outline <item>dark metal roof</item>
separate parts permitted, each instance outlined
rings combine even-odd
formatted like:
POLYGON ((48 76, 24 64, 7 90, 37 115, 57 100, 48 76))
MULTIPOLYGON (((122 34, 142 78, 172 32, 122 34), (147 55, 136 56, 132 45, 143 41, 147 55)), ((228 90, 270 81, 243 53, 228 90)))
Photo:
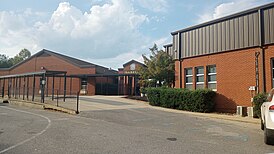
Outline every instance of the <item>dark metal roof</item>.
POLYGON ((167 44, 162 47, 169 47, 173 45, 172 43, 168 44, 167 44))
POLYGON ((250 9, 237 13, 223 17, 213 20, 203 23, 196 25, 186 28, 172 32, 170 33, 173 35, 175 35, 180 32, 180 33, 188 31, 202 27, 213 24, 223 21, 237 17, 248 14, 256 12, 259 10, 266 9, 274 6, 274 2, 271 3, 257 7, 250 9))
POLYGON ((89 77, 111 77, 126 76, 139 76, 139 74, 134 74, 130 73, 126 74, 128 73, 124 73, 122 74, 81 74, 67 75, 67 77, 76 77, 74 78, 78 77, 76 78, 89 77))
POLYGON ((124 64, 123 65, 124 68, 125 66, 130 64, 133 63, 137 63, 143 66, 144 66, 146 65, 142 63, 135 60, 132 60, 124 64))
POLYGON ((95 73, 114 73, 114 74, 118 72, 114 70, 109 70, 109 69, 98 65, 78 59, 68 56, 55 52, 45 49, 43 49, 25 60, 9 68, 0 68, 0 70, 11 70, 24 63, 30 60, 35 57, 43 56, 45 54, 54 56, 59 58, 69 63, 81 68, 86 68, 95 67, 97 72, 95 73))
POLYGON ((32 72, 19 74, 15 74, 9 75, 0 76, 0 79, 8 78, 17 77, 23 77, 37 75, 44 75, 42 74, 49 75, 54 75, 65 74, 68 72, 64 71, 52 71, 42 70, 44 71, 32 72))

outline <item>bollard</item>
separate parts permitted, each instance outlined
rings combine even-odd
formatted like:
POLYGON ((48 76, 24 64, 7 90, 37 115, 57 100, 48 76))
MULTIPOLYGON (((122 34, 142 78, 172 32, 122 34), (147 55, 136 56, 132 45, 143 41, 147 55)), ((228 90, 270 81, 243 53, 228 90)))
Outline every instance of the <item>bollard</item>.
POLYGON ((77 92, 77 105, 76 114, 79 114, 79 93, 81 92, 77 92))

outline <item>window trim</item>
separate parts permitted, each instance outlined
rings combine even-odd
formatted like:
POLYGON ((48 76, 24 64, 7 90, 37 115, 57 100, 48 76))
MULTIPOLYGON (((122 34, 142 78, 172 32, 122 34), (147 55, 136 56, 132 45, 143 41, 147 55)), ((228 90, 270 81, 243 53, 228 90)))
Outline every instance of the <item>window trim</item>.
POLYGON ((204 66, 199 66, 195 67, 195 89, 197 89, 197 85, 203 85, 203 89, 205 85, 205 81, 203 78, 203 82, 197 82, 197 77, 201 77, 201 76, 205 77, 204 71, 204 69, 205 71, 204 66), (199 72, 197 70, 199 69, 203 69, 203 74, 199 73, 200 74, 196 74, 199 72))
POLYGON ((216 84, 216 86, 213 90, 212 88, 212 91, 217 91, 217 71, 216 67, 217 69, 216 65, 208 65, 206 66, 207 68, 207 89, 209 86, 208 85, 211 84, 216 84), (213 76, 214 74, 216 76, 216 80, 214 81, 209 81, 209 76, 213 76), (215 67, 216 72, 212 73, 209 73, 209 68, 211 67, 215 67))
POLYGON ((186 89, 187 85, 192 85, 192 88, 190 89, 193 89, 193 68, 191 67, 187 67, 189 68, 184 68, 185 74, 185 87, 186 89), (191 78, 190 77, 192 78, 192 82, 187 82, 187 78, 191 78), (187 76, 187 70, 191 70, 191 74, 188 74, 187 76))

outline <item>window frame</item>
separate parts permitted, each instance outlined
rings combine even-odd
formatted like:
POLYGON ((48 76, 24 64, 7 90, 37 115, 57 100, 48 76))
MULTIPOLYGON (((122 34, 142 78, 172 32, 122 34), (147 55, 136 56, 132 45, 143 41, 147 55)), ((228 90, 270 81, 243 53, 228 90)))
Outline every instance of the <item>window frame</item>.
POLYGON ((192 87, 191 89, 193 89, 193 76, 193 71, 192 67, 189 67, 184 69, 185 71, 185 88, 188 89, 190 88, 187 88, 187 85, 192 85, 191 87, 192 87), (191 78, 192 79, 191 82, 186 82, 188 81, 187 78, 191 78), (191 70, 191 74, 187 74, 187 70, 191 70))
POLYGON ((197 85, 203 85, 203 88, 201 89, 204 89, 205 81, 204 79, 205 75, 204 70, 204 66, 198 66, 196 67, 195 68, 195 80, 196 78, 195 83, 196 88, 197 90, 197 85), (203 76, 203 82, 197 82, 197 78, 200 77, 203 76), (198 69, 201 68, 203 69, 203 74, 198 74, 198 69))
POLYGON ((207 89, 209 86, 208 85, 211 84, 216 84, 216 87, 213 89, 211 90, 216 91, 217 91, 217 69, 216 65, 208 65, 207 67, 207 89), (209 81, 209 76, 213 76, 214 74, 216 76, 215 79, 216 77, 215 81, 209 81), (209 68, 211 67, 215 67, 215 73, 209 73, 209 68))

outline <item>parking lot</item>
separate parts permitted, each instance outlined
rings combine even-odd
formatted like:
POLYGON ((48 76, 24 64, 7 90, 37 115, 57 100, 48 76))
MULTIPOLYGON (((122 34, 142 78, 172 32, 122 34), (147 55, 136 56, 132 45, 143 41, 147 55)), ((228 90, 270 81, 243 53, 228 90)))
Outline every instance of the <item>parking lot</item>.
POLYGON ((93 97, 81 97, 80 115, 71 115, 54 111, 43 110, 9 105, 10 104, 0 104, 0 153, 99 153, 269 153, 274 151, 274 147, 263 144, 263 131, 260 130, 259 124, 255 124, 224 120, 220 119, 215 119, 205 116, 199 116, 182 112, 168 112, 150 107, 147 103, 116 97, 109 97, 95 96, 93 97))

